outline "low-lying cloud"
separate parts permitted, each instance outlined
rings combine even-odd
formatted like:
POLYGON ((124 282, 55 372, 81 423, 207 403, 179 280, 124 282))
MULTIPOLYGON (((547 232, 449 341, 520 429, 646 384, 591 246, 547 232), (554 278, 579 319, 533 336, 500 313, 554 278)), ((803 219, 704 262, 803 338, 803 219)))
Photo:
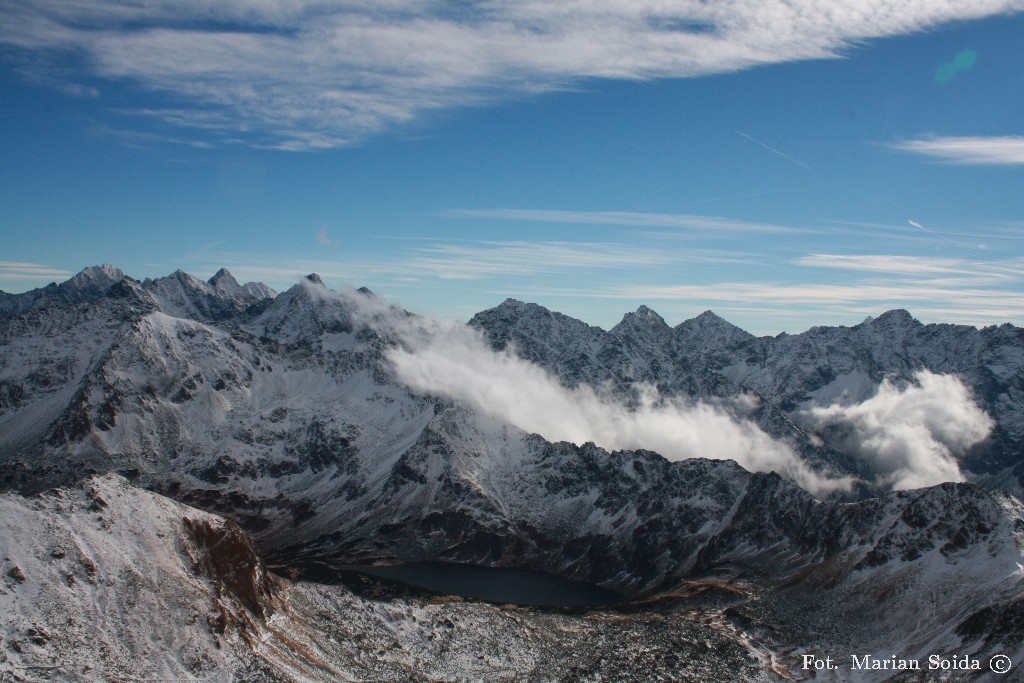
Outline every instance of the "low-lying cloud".
POLYGON ((403 342, 387 352, 398 379, 412 389, 455 400, 550 441, 593 442, 606 449, 649 449, 673 461, 691 458, 732 459, 750 471, 777 471, 816 495, 850 487, 852 478, 830 478, 811 469, 790 446, 771 437, 739 414, 751 409, 750 401, 740 400, 721 405, 661 397, 654 387, 642 387, 636 407, 603 395, 588 385, 568 389, 547 371, 509 351, 494 352, 479 332, 459 322, 436 321, 399 314, 368 297, 357 297, 360 314, 377 328, 385 327, 403 342))
POLYGON ((925 487, 951 481, 965 481, 955 457, 988 436, 994 425, 992 419, 974 403, 970 390, 956 377, 922 370, 914 374, 914 382, 901 387, 888 379, 883 382, 874 396, 859 404, 846 406, 840 405, 813 408, 810 413, 820 426, 834 425, 844 432, 839 445, 842 449, 869 462, 881 474, 881 482, 897 490, 925 487))
MULTIPOLYGON (((652 386, 642 386, 633 406, 586 384, 571 388, 563 385, 545 369, 516 355, 514 350, 494 351, 480 332, 456 321, 440 321, 414 316, 375 297, 340 292, 356 310, 356 317, 395 336, 401 343, 386 352, 398 379, 414 390, 452 399, 550 441, 593 442, 608 450, 648 449, 674 461, 691 458, 732 459, 750 471, 777 471, 818 496, 850 488, 857 478, 832 476, 813 470, 788 443, 775 439, 746 417, 756 406, 755 398, 743 395, 730 402, 698 402, 662 395, 652 386)), ((974 401, 970 390, 958 377, 920 370, 908 384, 885 379, 873 397, 857 404, 810 408, 808 414, 817 427, 834 430, 830 445, 867 462, 877 473, 874 483, 897 491, 965 480, 956 458, 989 435, 995 423, 974 401)))

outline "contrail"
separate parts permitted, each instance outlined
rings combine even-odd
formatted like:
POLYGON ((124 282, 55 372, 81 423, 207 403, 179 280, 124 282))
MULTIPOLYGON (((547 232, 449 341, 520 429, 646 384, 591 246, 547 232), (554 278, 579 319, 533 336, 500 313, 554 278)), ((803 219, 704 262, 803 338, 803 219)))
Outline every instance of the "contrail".
POLYGON ((908 224, 923 231, 936 236, 941 240, 975 250, 980 248, 976 245, 970 244, 953 238, 939 232, 934 231, 911 219, 908 219, 908 224))
POLYGON ((775 154, 788 160, 808 170, 813 170, 811 167, 775 148, 770 146, 739 130, 733 129, 737 134, 761 146, 775 154))

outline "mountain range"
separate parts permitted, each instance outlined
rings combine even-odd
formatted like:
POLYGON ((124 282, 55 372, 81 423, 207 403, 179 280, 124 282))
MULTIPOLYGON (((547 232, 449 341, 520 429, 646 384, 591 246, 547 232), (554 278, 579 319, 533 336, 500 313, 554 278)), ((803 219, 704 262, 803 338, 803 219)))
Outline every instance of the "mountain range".
MULTIPOLYGON (((817 327, 801 334, 756 338, 709 312, 673 327, 645 306, 606 331, 536 305, 508 300, 460 325, 414 316, 364 289, 331 291, 313 274, 280 295, 260 283, 239 284, 225 269, 206 282, 182 272, 141 282, 106 264, 30 293, 0 295, 0 487, 3 491, 0 672, 16 681, 199 676, 200 680, 717 680, 889 680, 893 671, 807 670, 804 655, 850 661, 851 655, 926 661, 930 655, 979 661, 984 670, 953 670, 951 680, 985 679, 992 656, 1024 657, 1024 505, 1024 331, 1009 324, 986 328, 921 324, 904 311, 890 311, 851 327, 817 327), (524 608, 458 600, 372 579, 349 568, 423 561, 530 569, 600 586, 624 596, 620 604, 589 608, 524 608)), ((930 680, 925 673, 904 672, 898 680, 930 680)))

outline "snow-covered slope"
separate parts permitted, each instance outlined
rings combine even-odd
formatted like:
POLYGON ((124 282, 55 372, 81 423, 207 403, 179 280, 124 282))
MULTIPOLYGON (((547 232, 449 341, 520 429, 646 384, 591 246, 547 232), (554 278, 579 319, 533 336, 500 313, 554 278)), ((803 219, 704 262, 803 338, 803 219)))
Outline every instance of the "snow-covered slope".
POLYGON ((278 611, 274 590, 279 581, 267 573, 245 534, 230 522, 129 486, 122 478, 108 476, 32 498, 9 494, 0 496, 0 542, 3 576, 0 582, 0 637, 3 643, 0 671, 6 680, 113 680, 125 677, 155 679, 250 680, 262 668, 250 645, 267 631, 266 623, 278 611))
POLYGON ((689 677, 711 682, 768 682, 776 678, 763 667, 767 652, 726 622, 718 610, 673 610, 634 608, 627 613, 608 608, 587 611, 524 609, 440 597, 383 584, 350 573, 337 583, 295 582, 268 572, 244 532, 228 521, 131 486, 122 478, 110 475, 30 498, 11 493, 0 495, 0 645, 0 678, 11 681, 198 680, 206 681, 303 682, 440 680, 635 681, 638 669, 653 677, 689 677))
MULTIPOLYGON (((798 576, 763 592, 736 610, 742 623, 767 625, 751 631, 772 641, 774 647, 789 652, 785 660, 798 669, 804 654, 832 656, 841 666, 833 671, 817 671, 818 681, 883 681, 894 675, 892 671, 853 670, 851 657, 869 654, 876 659, 906 659, 920 662, 924 680, 938 680, 951 671, 928 670, 929 658, 976 662, 980 670, 953 671, 953 680, 1004 679, 991 673, 989 659, 995 655, 1008 656, 1015 664, 1024 661, 1024 637, 1019 626, 1024 602, 1024 504, 1007 494, 971 484, 947 484, 922 490, 900 492, 881 499, 839 506, 829 511, 832 532, 823 542, 836 551, 798 576)), ((1020 676, 1020 671, 1012 671, 1007 681, 1020 676)))
MULTIPOLYGON (((668 680, 763 681, 807 678, 801 657, 827 653, 842 665, 817 680, 888 681, 891 672, 850 672, 849 654, 914 658, 968 656, 986 664, 992 655, 1024 656, 1019 627, 1022 534, 1019 501, 969 485, 954 485, 829 509, 820 548, 826 551, 809 563, 785 551, 755 562, 745 542, 731 547, 731 563, 719 565, 715 576, 689 580, 639 603, 579 610, 508 607, 448 598, 383 584, 358 575, 335 573, 332 582, 295 581, 269 572, 244 532, 230 522, 135 487, 119 476, 108 475, 32 497, 11 493, 0 495, 0 641, 4 645, 0 674, 10 681, 75 681, 160 679, 227 681, 449 680, 626 681, 668 680)), ((293 575, 295 566, 275 565, 278 571, 293 575)))

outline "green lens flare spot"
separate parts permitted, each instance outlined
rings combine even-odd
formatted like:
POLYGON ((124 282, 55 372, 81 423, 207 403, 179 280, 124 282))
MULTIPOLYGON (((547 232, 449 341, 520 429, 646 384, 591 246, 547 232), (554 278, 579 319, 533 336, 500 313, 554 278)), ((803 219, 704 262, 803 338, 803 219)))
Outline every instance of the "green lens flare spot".
POLYGON ((957 54, 953 61, 953 65, 958 72, 965 72, 974 66, 977 60, 977 53, 971 49, 965 49, 957 54))
POLYGON ((968 71, 976 64, 978 56, 976 52, 972 49, 964 49, 956 54, 953 61, 942 65, 937 69, 934 76, 934 80, 939 83, 947 83, 951 81, 961 73, 968 71))

